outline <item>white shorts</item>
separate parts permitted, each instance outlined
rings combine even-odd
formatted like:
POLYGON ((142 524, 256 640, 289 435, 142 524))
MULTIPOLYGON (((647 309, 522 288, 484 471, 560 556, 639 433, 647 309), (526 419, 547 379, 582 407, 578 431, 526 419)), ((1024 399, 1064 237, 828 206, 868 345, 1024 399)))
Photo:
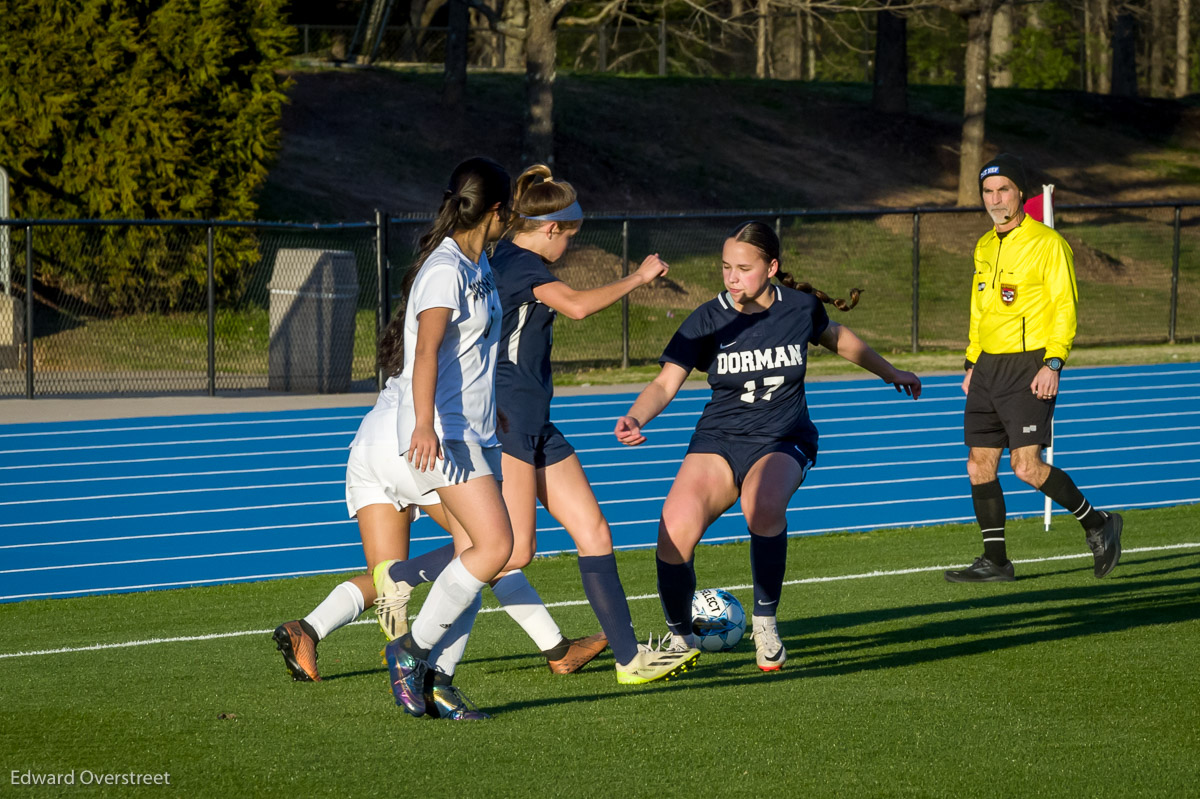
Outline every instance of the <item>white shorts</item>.
POLYGON ((346 473, 346 499, 349 516, 353 518, 361 508, 374 504, 390 504, 398 510, 415 505, 427 506, 441 504, 435 490, 464 482, 478 476, 490 474, 500 479, 501 469, 500 447, 481 447, 461 441, 444 441, 442 446, 446 459, 436 461, 436 468, 421 473, 392 445, 358 445, 351 447, 346 473))
MULTIPOLYGON (((410 464, 406 457, 401 459, 422 497, 433 493, 438 489, 460 484, 481 476, 493 475, 497 481, 501 480, 501 446, 482 447, 475 443, 449 439, 441 441, 444 458, 436 461, 434 468, 423 472, 418 470, 410 464)), ((427 501, 417 504, 432 504, 427 501)))

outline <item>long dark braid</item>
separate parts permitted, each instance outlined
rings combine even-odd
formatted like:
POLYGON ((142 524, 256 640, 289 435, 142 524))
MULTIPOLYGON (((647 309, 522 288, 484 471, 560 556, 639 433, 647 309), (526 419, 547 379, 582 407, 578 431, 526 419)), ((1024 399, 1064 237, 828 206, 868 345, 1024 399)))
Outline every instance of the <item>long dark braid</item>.
POLYGON ((499 203, 504 216, 508 214, 511 201, 511 177, 501 165, 489 158, 475 157, 460 163, 453 172, 434 221, 418 241, 419 249, 417 257, 402 279, 398 308, 379 340, 377 352, 377 365, 390 377, 402 372, 404 362, 404 327, 408 297, 423 264, 444 239, 456 232, 470 230, 483 223, 493 206, 499 203))
POLYGON ((842 311, 849 311, 857 305, 863 289, 853 288, 849 291, 850 302, 837 298, 833 298, 806 282, 799 282, 789 273, 783 270, 782 265, 780 241, 771 226, 758 221, 750 221, 738 225, 728 236, 736 241, 749 244, 759 250, 767 262, 776 260, 780 265, 775 274, 780 283, 790 288, 810 293, 824 303, 829 304, 842 311))

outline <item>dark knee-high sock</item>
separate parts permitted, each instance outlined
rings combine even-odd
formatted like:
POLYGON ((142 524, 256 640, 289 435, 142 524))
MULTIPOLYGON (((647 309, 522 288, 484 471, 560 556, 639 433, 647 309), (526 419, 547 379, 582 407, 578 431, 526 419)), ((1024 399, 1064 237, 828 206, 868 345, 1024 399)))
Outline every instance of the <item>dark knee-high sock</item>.
POLYGON ((1069 475, 1057 467, 1051 466, 1049 476, 1038 489, 1057 504, 1071 512, 1086 530, 1094 530, 1104 525, 1105 515, 1093 507, 1089 501, 1084 497, 1069 475))
POLYGON ((754 616, 775 617, 780 599, 786 570, 787 548, 786 529, 770 537, 754 534, 751 530, 750 545, 750 559, 755 605, 753 611, 754 616))
POLYGON ((407 583, 412 586, 434 581, 446 567, 454 557, 454 548, 452 543, 410 559, 396 562, 389 567, 389 574, 394 581, 407 583))
POLYGON ((1003 492, 998 479, 987 483, 972 485, 972 496, 976 517, 982 532, 984 547, 984 555, 995 564, 1003 564, 1008 560, 1006 552, 1005 535, 1006 507, 1003 492))
POLYGON ((625 593, 618 573, 615 555, 611 553, 603 556, 579 556, 578 562, 583 588, 586 596, 608 640, 616 663, 623 665, 629 663, 637 653, 637 642, 625 593))
POLYGON ((692 635, 692 600, 695 592, 696 582, 694 567, 694 559, 682 564, 669 564, 656 557, 657 575, 657 582, 660 599, 669 630, 672 634, 680 636, 692 635))

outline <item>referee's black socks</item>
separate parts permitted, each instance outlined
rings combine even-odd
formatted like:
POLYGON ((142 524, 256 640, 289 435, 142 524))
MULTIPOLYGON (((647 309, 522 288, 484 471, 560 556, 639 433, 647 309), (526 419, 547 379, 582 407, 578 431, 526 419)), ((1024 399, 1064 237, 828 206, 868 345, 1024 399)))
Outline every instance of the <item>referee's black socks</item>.
POLYGON ((1071 512, 1086 530, 1094 530, 1103 526, 1105 518, 1103 513, 1094 508, 1078 489, 1069 475, 1056 467, 1050 465, 1050 474, 1038 489, 1057 504, 1071 512))
POLYGON ((972 497, 977 520, 981 529, 984 546, 984 555, 995 564, 1002 565, 1007 562, 1005 539, 1006 506, 1002 489, 998 479, 985 483, 971 485, 972 497))

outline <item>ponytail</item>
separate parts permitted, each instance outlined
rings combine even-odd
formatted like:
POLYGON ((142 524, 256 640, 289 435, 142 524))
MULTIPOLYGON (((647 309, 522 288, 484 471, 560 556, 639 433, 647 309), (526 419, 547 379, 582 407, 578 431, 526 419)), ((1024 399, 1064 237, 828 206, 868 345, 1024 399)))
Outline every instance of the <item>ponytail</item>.
MULTIPOLYGON (((506 235, 510 238, 516 234, 533 231, 546 224, 546 220, 529 219, 532 217, 542 217, 566 209, 577 201, 577 191, 568 183, 554 181, 551 169, 546 164, 534 164, 524 170, 516 180, 514 194, 514 217, 506 235)), ((559 228, 565 230, 579 227, 580 221, 558 221, 559 228)))
POLYGON ((736 241, 749 244, 760 252, 767 263, 773 260, 780 264, 775 276, 783 286, 811 294, 824 303, 832 305, 843 312, 848 311, 856 306, 863 290, 858 288, 853 288, 849 290, 850 301, 833 298, 806 282, 797 282, 794 277, 782 269, 781 246, 778 237, 770 226, 758 221, 750 221, 737 226, 727 237, 736 241))
POLYGON ((504 167, 491 159, 476 157, 460 163, 452 173, 434 221, 418 241, 418 256, 402 278, 398 308, 380 338, 377 351, 377 365, 387 376, 394 376, 402 371, 404 363, 403 344, 407 301, 413 285, 423 264, 445 238, 456 232, 471 230, 486 222, 487 216, 494 205, 500 204, 503 217, 509 213, 512 196, 511 179, 504 167))

